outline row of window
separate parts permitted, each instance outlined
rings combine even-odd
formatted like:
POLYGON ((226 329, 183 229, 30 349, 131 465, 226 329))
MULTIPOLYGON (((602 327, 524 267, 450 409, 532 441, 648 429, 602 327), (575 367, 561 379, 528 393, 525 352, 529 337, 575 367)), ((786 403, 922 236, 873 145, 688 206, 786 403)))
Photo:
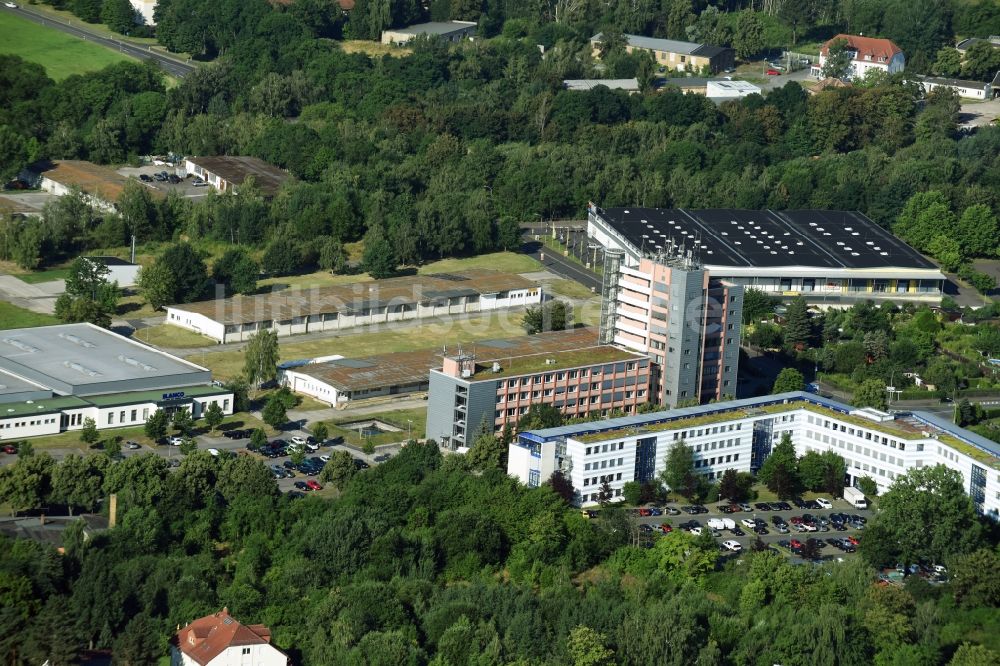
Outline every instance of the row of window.
MULTIPOLYGON (((577 370, 572 370, 533 376, 509 379, 506 384, 510 388, 514 388, 518 386, 530 386, 532 383, 537 384, 550 383, 554 381, 564 381, 567 377, 570 379, 576 379, 581 377, 598 376, 602 374, 613 374, 615 371, 615 365, 607 365, 602 367, 588 368, 577 370)), ((624 371, 632 371, 636 369, 637 363, 635 360, 624 363, 624 371)))
MULTIPOLYGON (((584 501, 590 501, 594 502, 599 501, 599 493, 593 493, 589 495, 582 495, 584 501)), ((614 497, 622 497, 622 489, 614 489, 614 497)))
POLYGON ((729 448, 741 445, 741 440, 738 438, 732 439, 722 440, 695 445, 695 452, 698 453, 712 451, 718 449, 729 448))
POLYGON ((687 440, 706 435, 738 431, 742 431, 742 423, 732 423, 719 426, 714 426, 710 428, 693 429, 685 431, 673 432, 673 441, 677 441, 681 439, 687 440))
MULTIPOLYGON (((507 401, 514 402, 519 399, 523 401, 545 397, 551 397, 554 395, 559 395, 576 393, 578 389, 578 385, 570 385, 563 390, 563 387, 552 389, 552 388, 527 392, 502 394, 497 396, 497 404, 507 401)), ((647 392, 645 388, 637 391, 631 390, 625 392, 624 399, 631 399, 635 397, 645 397, 647 392)), ((590 390, 601 391, 600 383, 594 383, 590 385, 590 390)), ((591 396, 591 403, 596 403, 595 396, 591 396)), ((585 387, 583 391, 589 390, 585 387)))
POLYGON ((807 429, 806 438, 816 440, 850 452, 856 452, 867 457, 886 462, 893 465, 904 466, 904 459, 885 452, 872 449, 840 439, 835 438, 825 434, 821 434, 807 429))
POLYGON ((622 480, 622 473, 615 474, 611 474, 584 478, 584 487, 589 486, 600 485, 605 482, 620 481, 622 480))
POLYGON ((0 429, 6 429, 26 427, 51 424, 55 423, 56 419, 54 418, 37 419, 35 420, 15 422, 0 423, 0 429))
POLYGON ((739 461, 739 453, 734 454, 728 454, 724 456, 721 456, 698 460, 694 460, 694 468, 700 468, 713 466, 716 464, 735 462, 739 461))
POLYGON ((585 455, 588 455, 608 452, 610 446, 610 451, 623 450, 625 446, 625 442, 618 442, 616 443, 605 444, 591 447, 586 447, 585 451, 585 455))
POLYGON ((624 465, 624 458, 620 457, 616 459, 604 460, 599 462, 585 463, 584 471, 589 471, 592 469, 603 469, 611 467, 620 466, 624 465))
MULTIPOLYGON (((894 449, 905 450, 906 443, 874 432, 837 423, 817 416, 807 415, 807 422, 812 424, 821 426, 828 429, 846 433, 853 436, 862 437, 867 440, 889 446, 894 449)), ((918 450, 922 450, 922 444, 918 444, 918 450)))

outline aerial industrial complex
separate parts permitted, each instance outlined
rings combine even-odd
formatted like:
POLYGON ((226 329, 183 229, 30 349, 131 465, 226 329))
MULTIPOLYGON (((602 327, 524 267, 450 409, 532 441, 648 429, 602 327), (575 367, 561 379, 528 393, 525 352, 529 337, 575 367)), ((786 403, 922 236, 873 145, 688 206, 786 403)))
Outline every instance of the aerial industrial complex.
POLYGON ((233 396, 230 391, 213 385, 207 369, 90 324, 80 323, 25 329, 14 329, 0 332, 0 441, 82 429, 86 418, 93 419, 98 428, 141 425, 157 410, 174 411, 186 408, 197 418, 214 402, 227 414, 232 414, 233 396))
POLYGON ((292 288, 261 295, 245 296, 168 306, 166 323, 191 330, 223 343, 246 340, 260 330, 275 330, 279 336, 343 329, 361 326, 446 315, 485 311, 538 304, 542 301, 542 290, 536 283, 517 275, 484 270, 422 275, 307 289, 292 288))
POLYGON ((808 301, 829 306, 848 305, 863 299, 903 301, 939 302, 946 278, 931 261, 860 213, 844 211, 759 211, 718 209, 694 211, 675 209, 637 208, 600 208, 591 204, 588 213, 588 235, 606 248, 624 252, 624 265, 637 267, 642 257, 668 250, 697 259, 713 278, 779 295, 803 295, 808 301))
POLYGON ((933 415, 920 412, 891 414, 867 408, 859 409, 807 393, 797 392, 604 420, 522 433, 509 447, 508 472, 532 487, 544 482, 559 469, 578 491, 578 503, 584 506, 596 504, 601 487, 606 481, 614 497, 621 497, 624 483, 652 481, 662 471, 669 448, 681 441, 694 449, 696 471, 716 480, 729 468, 743 473, 758 469, 775 444, 785 433, 791 437, 799 456, 809 451, 835 451, 846 461, 849 486, 865 475, 875 480, 881 494, 897 478, 911 469, 942 464, 961 473, 968 493, 979 511, 997 518, 1000 513, 1000 445, 933 415))

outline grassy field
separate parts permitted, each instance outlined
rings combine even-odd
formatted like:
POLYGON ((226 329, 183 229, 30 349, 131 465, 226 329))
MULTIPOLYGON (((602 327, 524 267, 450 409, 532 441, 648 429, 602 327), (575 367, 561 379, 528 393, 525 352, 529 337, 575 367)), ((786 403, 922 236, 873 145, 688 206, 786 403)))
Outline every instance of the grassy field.
MULTIPOLYGON (((459 344, 467 344, 478 340, 519 336, 526 334, 520 324, 523 313, 519 311, 499 311, 455 321, 426 320, 420 327, 408 327, 402 329, 355 333, 338 337, 296 342, 294 337, 280 339, 280 356, 283 361, 338 354, 348 357, 360 357, 391 352, 438 348, 445 344, 450 348, 459 344)), ((224 381, 238 375, 243 371, 243 351, 224 351, 193 355, 189 360, 212 369, 214 377, 224 381)))
POLYGON ((391 444, 405 441, 408 435, 407 428, 413 438, 422 438, 425 432, 427 409, 409 409, 407 410, 395 410, 346 418, 331 422, 327 422, 331 436, 344 436, 346 444, 359 447, 365 443, 365 438, 361 437, 357 431, 343 428, 337 424, 374 419, 385 422, 400 428, 400 432, 384 433, 367 438, 376 446, 391 444))
POLYGON ((138 330, 134 335, 135 339, 160 347, 171 348, 193 348, 209 346, 217 344, 215 340, 186 329, 165 324, 161 324, 138 330))
POLYGON ((597 298, 599 296, 586 287, 575 281, 566 279, 559 279, 551 282, 546 285, 548 291, 568 298, 583 299, 597 298))
POLYGON ((98 70, 115 63, 133 60, 122 54, 27 20, 8 12, 2 12, 0 16, 0 53, 17 55, 27 61, 38 63, 44 67, 49 77, 58 81, 75 74, 81 74, 98 70))
POLYGON ((0 329, 8 329, 41 326, 59 323, 55 317, 48 315, 36 313, 13 305, 6 302, 0 301, 0 329))
POLYGON ((378 42, 363 40, 346 40, 337 42, 345 53, 364 53, 373 58, 388 55, 396 57, 403 57, 411 54, 412 50, 408 48, 389 45, 384 45, 378 42))
POLYGON ((69 275, 69 268, 56 268, 51 270, 40 271, 15 275, 20 281, 30 284, 34 284, 57 280, 64 279, 69 275))

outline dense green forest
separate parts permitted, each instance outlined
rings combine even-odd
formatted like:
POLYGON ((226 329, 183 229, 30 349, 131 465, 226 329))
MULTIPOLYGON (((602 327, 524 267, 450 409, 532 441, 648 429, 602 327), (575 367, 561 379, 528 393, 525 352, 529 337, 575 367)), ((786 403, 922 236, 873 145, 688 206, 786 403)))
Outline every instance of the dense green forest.
POLYGON ((79 528, 65 533, 66 555, 28 541, 4 541, 0 569, 0 659, 9 664, 74 664, 82 648, 112 649, 116 664, 147 664, 166 653, 166 641, 177 626, 226 606, 237 619, 266 623, 295 663, 328 665, 653 664, 700 665, 780 663, 790 666, 826 664, 944 664, 985 666, 997 660, 1000 598, 995 578, 1000 556, 978 521, 958 474, 941 467, 913 471, 880 499, 884 515, 870 524, 862 542, 864 558, 823 565, 797 565, 767 549, 724 561, 710 533, 699 539, 678 530, 638 548, 636 525, 624 511, 608 508, 590 521, 568 505, 550 485, 528 490, 485 461, 474 471, 465 456, 442 456, 434 442, 409 445, 390 462, 341 480, 342 494, 336 499, 282 497, 264 464, 248 457, 216 458, 205 452, 189 454, 174 472, 162 457, 143 455, 112 463, 107 456, 71 457, 57 466, 47 454, 27 454, 0 474, 3 497, 21 508, 54 501, 89 510, 109 491, 119 495, 119 527, 83 542, 79 528), (868 562, 947 562, 953 582, 934 585, 912 575, 904 586, 879 584, 868 562))
MULTIPOLYGON (((39 67, 7 55, 0 64, 0 176, 10 177, 35 158, 81 158, 115 165, 149 153, 257 155, 290 171, 296 178, 270 203, 256 196, 213 196, 197 206, 176 197, 156 202, 135 191, 120 217, 53 205, 41 225, 7 227, 0 235, 0 255, 30 266, 74 256, 81 248, 123 245, 133 232, 141 244, 184 237, 264 246, 275 238, 295 245, 303 264, 315 263, 324 239, 387 241, 398 264, 507 247, 518 222, 580 216, 586 204, 701 207, 858 209, 885 226, 894 226, 913 196, 933 189, 939 218, 928 221, 939 231, 930 238, 914 237, 917 245, 956 268, 972 256, 994 254, 995 248, 966 248, 953 236, 967 210, 992 221, 998 210, 1000 128, 989 127, 968 138, 956 132, 957 100, 940 94, 923 101, 914 87, 892 78, 811 96, 795 82, 767 94, 721 105, 673 89, 631 96, 601 88, 583 93, 562 90, 561 80, 598 75, 633 75, 644 59, 617 51, 604 54, 604 70, 597 70, 586 36, 608 18, 597 3, 543 5, 485 4, 486 15, 500 11, 495 38, 456 45, 417 43, 410 53, 376 58, 342 51, 316 16, 335 16, 344 31, 369 9, 361 1, 346 18, 320 2, 296 2, 286 10, 253 0, 212 5, 191 16, 214 23, 199 32, 221 55, 169 89, 161 74, 148 65, 124 64, 54 84, 39 67), (582 8, 597 12, 580 22, 552 15, 582 8)), ((920 24, 929 62, 956 30, 966 34, 996 33, 996 3, 874 2, 856 0, 816 23, 875 21, 881 31, 934 10, 948 19, 939 29, 930 18, 920 24)), ((649 4, 650 17, 639 25, 620 19, 620 27, 673 35, 660 5, 649 4)), ((179 10, 186 0, 161 3, 161 11, 179 10)), ((464 15, 461 3, 444 3, 450 15, 464 15)), ((612 3, 616 12, 646 4, 612 3)), ((695 2, 691 17, 709 10, 695 2)), ((169 39, 168 20, 159 38, 169 39)))

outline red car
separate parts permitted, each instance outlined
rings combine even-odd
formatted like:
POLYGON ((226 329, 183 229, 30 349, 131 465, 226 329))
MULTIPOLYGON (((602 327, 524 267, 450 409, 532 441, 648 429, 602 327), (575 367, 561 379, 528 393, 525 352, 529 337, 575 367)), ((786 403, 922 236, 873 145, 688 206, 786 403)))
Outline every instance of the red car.
POLYGON ((790 546, 793 550, 797 549, 801 549, 803 545, 802 542, 799 541, 793 538, 790 542, 790 546))
POLYGON ((766 70, 766 75, 771 76, 777 76, 781 74, 778 70, 771 68, 770 68, 766 70))
POLYGON ((310 489, 315 491, 322 490, 323 487, 314 479, 310 479, 306 481, 306 484, 310 489))
POLYGON ((789 523, 796 524, 800 524, 804 521, 803 520, 801 516, 794 516, 789 519, 789 523))
POLYGON ((639 515, 645 517, 647 517, 651 515, 651 513, 650 509, 646 508, 640 508, 639 511, 639 515))
POLYGON ((10 444, 8 444, 3 447, 3 452, 7 454, 17 454, 17 446, 10 444))
POLYGON ((859 545, 859 539, 854 536, 850 535, 846 537, 848 541, 849 541, 855 546, 859 545))
POLYGON ((668 523, 661 523, 660 528, 664 534, 668 534, 668 533, 672 532, 672 526, 668 523))

